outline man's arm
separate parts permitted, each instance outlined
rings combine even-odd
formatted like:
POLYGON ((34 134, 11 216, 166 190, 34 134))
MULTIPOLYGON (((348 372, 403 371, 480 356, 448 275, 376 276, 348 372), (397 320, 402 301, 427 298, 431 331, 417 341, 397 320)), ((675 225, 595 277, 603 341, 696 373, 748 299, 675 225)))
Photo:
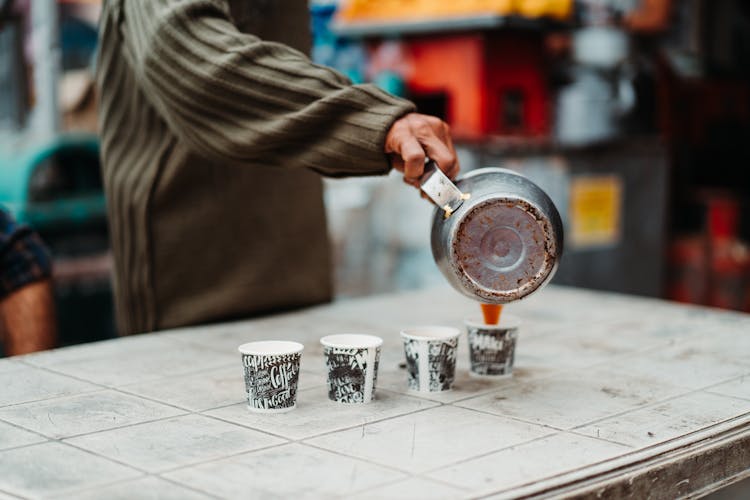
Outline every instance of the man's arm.
POLYGON ((51 272, 51 262, 49 253, 38 235, 27 226, 17 225, 7 212, 0 209, 0 339, 3 343, 5 355, 16 355, 54 347, 57 339, 54 303, 50 280, 51 272))
MULTIPOLYGON (((396 121, 414 110, 413 104, 393 96, 371 85, 351 85, 346 78, 331 69, 313 64, 305 55, 283 44, 267 42, 238 30, 230 20, 228 3, 224 0, 128 0, 119 3, 120 11, 102 28, 119 30, 123 39, 125 54, 148 98, 176 135, 198 153, 224 162, 289 167, 308 167, 330 176, 382 174, 391 169, 386 153, 401 154, 400 142, 411 142, 405 139, 386 142, 386 135, 396 121)), ((454 167, 456 156, 451 153, 435 160, 446 172, 454 167)), ((107 70, 106 58, 122 56, 104 52, 100 70, 107 70)), ((434 129, 427 127, 430 138, 436 138, 434 129)), ((413 137, 418 137, 407 127, 402 127, 413 137)))
POLYGON ((5 354, 11 356, 23 354, 54 348, 56 344, 56 322, 54 302, 51 281, 46 279, 29 284, 10 294, 0 301, 0 336, 3 340, 5 354))

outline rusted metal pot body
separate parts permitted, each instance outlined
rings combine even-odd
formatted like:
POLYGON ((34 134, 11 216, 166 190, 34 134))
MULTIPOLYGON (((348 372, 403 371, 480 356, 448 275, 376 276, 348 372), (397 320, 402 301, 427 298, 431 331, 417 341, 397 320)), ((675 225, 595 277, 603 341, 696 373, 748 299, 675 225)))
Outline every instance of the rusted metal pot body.
POLYGON ((486 168, 470 172, 453 184, 434 165, 430 165, 422 179, 422 188, 437 206, 432 224, 431 245, 435 262, 451 285, 466 296, 485 303, 503 304, 520 299, 539 289, 553 277, 563 251, 563 227, 559 213, 548 195, 527 178, 510 170, 498 168, 486 168))

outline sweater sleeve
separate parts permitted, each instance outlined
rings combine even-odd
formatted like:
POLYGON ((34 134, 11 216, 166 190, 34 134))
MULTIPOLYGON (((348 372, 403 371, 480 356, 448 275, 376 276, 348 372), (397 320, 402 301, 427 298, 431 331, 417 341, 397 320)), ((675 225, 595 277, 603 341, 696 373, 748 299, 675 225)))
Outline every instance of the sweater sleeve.
POLYGON ((176 135, 197 153, 210 158, 233 163, 307 167, 329 176, 381 174, 390 170, 384 150, 385 135, 394 121, 415 108, 410 102, 397 98, 371 85, 352 85, 343 76, 328 68, 313 64, 305 55, 283 44, 265 41, 239 31, 231 22, 226 0, 128 0, 122 2, 119 22, 125 56, 131 65, 146 96, 176 135))

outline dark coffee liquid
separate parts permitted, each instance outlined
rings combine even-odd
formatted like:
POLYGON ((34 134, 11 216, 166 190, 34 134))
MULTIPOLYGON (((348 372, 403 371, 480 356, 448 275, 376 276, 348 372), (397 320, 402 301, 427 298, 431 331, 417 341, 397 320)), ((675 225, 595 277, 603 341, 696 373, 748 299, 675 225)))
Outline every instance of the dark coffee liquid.
POLYGON ((502 310, 502 305, 489 304, 481 303, 481 307, 483 315, 484 323, 488 325, 495 325, 499 323, 500 317, 502 310))

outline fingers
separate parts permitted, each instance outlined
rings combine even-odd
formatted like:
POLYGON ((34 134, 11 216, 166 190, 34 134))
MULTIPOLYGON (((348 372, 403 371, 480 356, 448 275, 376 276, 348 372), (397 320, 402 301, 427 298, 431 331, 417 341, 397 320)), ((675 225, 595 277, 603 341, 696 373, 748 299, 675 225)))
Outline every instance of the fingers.
POLYGON ((418 179, 423 175, 425 158, 429 156, 448 177, 454 178, 460 169, 448 125, 436 117, 412 113, 396 121, 387 134, 385 147, 386 153, 391 154, 393 167, 403 172, 405 181, 412 185, 418 186, 418 179))
POLYGON ((425 150, 418 140, 413 136, 405 136, 401 143, 400 155, 404 163, 404 178, 409 179, 418 180, 421 176, 424 170, 425 156, 425 150))

